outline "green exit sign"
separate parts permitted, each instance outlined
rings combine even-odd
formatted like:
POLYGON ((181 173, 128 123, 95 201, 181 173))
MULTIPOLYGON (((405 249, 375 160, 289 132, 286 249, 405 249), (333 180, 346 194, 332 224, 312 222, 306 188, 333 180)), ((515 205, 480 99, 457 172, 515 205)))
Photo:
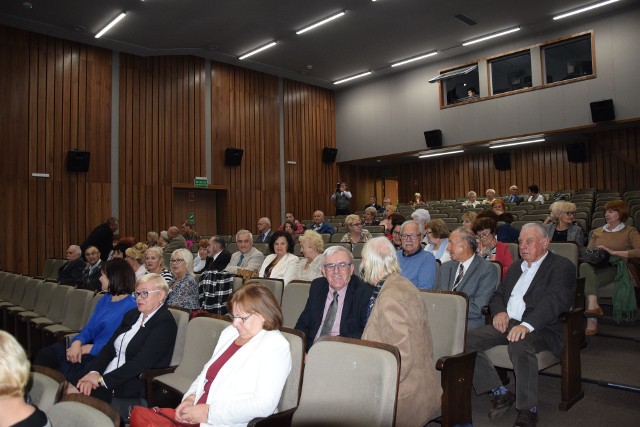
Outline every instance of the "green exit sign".
POLYGON ((208 181, 207 177, 195 177, 194 182, 194 187, 197 188, 208 188, 208 181))

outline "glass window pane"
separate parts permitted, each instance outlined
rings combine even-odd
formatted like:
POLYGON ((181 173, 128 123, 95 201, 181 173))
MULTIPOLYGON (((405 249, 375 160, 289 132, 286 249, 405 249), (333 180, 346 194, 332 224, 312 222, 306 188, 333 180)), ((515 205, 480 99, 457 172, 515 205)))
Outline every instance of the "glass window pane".
POLYGON ((465 74, 460 75, 441 80, 443 95, 444 105, 449 105, 455 103, 461 102, 478 97, 479 77, 477 66, 476 68, 465 74))
POLYGON ((593 75, 591 41, 591 35, 589 34, 551 45, 543 47, 545 68, 545 83, 551 83, 591 75, 593 75))
POLYGON ((526 51, 512 55, 495 59, 490 62, 490 66, 492 89, 492 94, 498 94, 526 88, 532 87, 531 66, 531 61, 530 52, 526 51))

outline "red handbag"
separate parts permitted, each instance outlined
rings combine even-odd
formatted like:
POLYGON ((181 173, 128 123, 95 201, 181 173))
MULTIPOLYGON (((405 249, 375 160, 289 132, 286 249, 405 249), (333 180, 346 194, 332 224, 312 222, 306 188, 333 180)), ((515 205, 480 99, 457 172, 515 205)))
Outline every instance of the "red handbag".
POLYGON ((171 408, 157 408, 159 407, 148 408, 141 406, 134 406, 130 416, 130 427, 172 427, 176 426, 185 427, 197 427, 201 424, 193 424, 180 422, 175 419, 175 409, 171 408))

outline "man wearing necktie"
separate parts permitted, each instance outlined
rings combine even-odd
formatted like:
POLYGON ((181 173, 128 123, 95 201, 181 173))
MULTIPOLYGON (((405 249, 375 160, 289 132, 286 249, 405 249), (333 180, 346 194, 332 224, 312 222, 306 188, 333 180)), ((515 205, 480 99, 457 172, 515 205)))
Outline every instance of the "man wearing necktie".
POLYGON ((239 250, 233 253, 228 264, 224 269, 225 271, 236 274, 239 269, 248 270, 259 271, 265 257, 263 253, 253 247, 253 235, 247 230, 240 230, 236 235, 236 243, 239 250))
POLYGON ((365 326, 367 309, 373 289, 354 274, 353 258, 351 252, 343 247, 335 246, 327 248, 324 253, 324 263, 321 267, 323 276, 314 280, 311 285, 307 302, 296 324, 295 328, 305 333, 307 340, 306 347, 307 351, 319 337, 326 335, 360 338, 365 326))
POLYGON ((257 227, 258 233, 259 233, 257 241, 259 243, 268 243, 270 237, 273 232, 271 229, 271 223, 269 218, 263 217, 258 220, 257 227))
POLYGON ((524 199, 518 195, 518 187, 515 185, 513 185, 509 188, 510 194, 504 198, 504 201, 508 203, 514 203, 518 204, 522 202, 524 199))

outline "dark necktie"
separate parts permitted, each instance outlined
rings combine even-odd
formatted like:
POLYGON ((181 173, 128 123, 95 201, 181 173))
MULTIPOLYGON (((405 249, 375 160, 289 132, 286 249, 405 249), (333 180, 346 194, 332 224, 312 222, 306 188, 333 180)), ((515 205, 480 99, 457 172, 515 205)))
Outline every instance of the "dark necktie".
POLYGON ((321 330, 320 336, 330 335, 334 324, 337 311, 338 307, 338 292, 334 290, 333 295, 333 299, 326 314, 325 319, 323 326, 321 330))
POLYGON ((239 260, 237 264, 237 266, 241 266, 242 263, 244 258, 244 254, 241 254, 239 260))
POLYGON ((462 279, 464 274, 464 268, 462 262, 459 266, 458 273, 454 282, 454 284, 452 290, 455 290, 457 286, 458 286, 462 279))

